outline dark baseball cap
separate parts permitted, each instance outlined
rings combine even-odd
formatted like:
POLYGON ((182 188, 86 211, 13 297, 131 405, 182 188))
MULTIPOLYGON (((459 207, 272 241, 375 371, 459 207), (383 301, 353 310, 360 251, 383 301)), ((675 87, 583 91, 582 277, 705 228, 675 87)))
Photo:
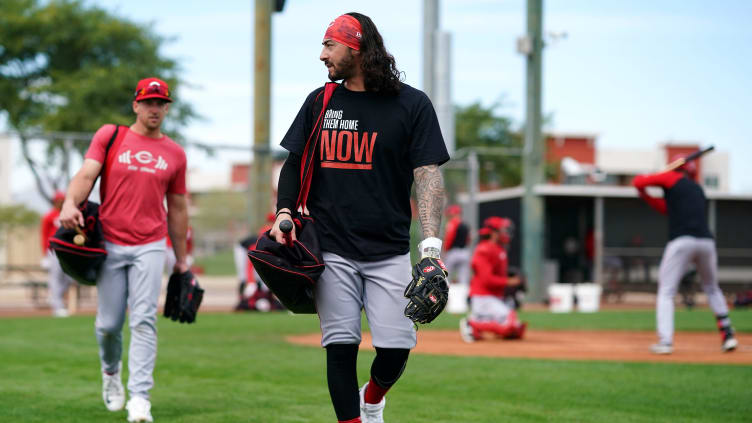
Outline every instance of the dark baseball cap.
POLYGON ((138 84, 134 96, 134 101, 140 101, 152 98, 158 98, 170 102, 172 102, 169 91, 169 88, 167 83, 160 79, 151 77, 151 78, 142 79, 138 84))

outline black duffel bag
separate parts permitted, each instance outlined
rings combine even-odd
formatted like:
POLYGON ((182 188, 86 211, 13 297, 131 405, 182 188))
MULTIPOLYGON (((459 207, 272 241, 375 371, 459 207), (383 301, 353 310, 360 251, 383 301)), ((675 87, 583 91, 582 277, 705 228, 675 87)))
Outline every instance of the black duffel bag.
POLYGON ((87 285, 96 285, 99 270, 107 257, 101 225, 99 221, 99 204, 91 201, 86 201, 79 208, 83 215, 85 224, 83 228, 69 229, 60 227, 49 241, 50 247, 56 254, 59 260, 62 270, 78 282, 87 285))
POLYGON ((294 219, 297 239, 289 246, 283 243, 279 243, 269 235, 267 230, 258 240, 256 246, 248 252, 248 256, 253 264, 255 270, 264 282, 286 308, 296 314, 315 314, 314 285, 325 268, 313 219, 308 216, 299 216, 294 219))
MULTIPOLYGON (((293 219, 297 240, 279 243, 269 235, 269 231, 265 232, 258 240, 255 247, 249 251, 248 255, 256 271, 264 282, 286 308, 294 313, 311 314, 316 313, 314 294, 315 284, 325 267, 313 218, 303 213, 293 219)), ((312 108, 315 123, 305 145, 301 160, 303 168, 300 175, 301 183, 295 210, 307 211, 306 203, 315 167, 316 154, 318 142, 326 109, 333 94, 339 85, 335 83, 327 83, 314 100, 314 105, 318 105, 318 99, 322 98, 321 109, 312 108)), ((292 229, 291 225, 286 230, 282 228, 282 223, 290 222, 286 220, 280 223, 280 229, 284 232, 292 229)))

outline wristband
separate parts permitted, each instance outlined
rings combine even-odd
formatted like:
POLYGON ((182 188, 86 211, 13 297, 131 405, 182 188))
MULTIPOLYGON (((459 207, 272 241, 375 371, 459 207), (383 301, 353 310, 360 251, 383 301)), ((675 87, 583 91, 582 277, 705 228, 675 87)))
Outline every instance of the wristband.
POLYGON ((281 214, 287 214, 291 216, 292 218, 292 213, 288 211, 280 210, 282 211, 277 211, 275 215, 275 219, 281 214))
POLYGON ((425 239, 418 244, 418 248, 420 255, 421 259, 428 257, 436 258, 440 258, 440 254, 442 247, 442 241, 435 237, 430 237, 425 239))

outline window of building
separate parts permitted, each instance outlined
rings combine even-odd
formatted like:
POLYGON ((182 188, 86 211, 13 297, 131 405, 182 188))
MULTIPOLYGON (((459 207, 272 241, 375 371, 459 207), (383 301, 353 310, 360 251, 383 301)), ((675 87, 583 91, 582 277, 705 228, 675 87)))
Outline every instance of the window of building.
POLYGON ((719 179, 717 175, 712 174, 710 175, 705 175, 704 178, 704 185, 709 188, 719 188, 719 179))

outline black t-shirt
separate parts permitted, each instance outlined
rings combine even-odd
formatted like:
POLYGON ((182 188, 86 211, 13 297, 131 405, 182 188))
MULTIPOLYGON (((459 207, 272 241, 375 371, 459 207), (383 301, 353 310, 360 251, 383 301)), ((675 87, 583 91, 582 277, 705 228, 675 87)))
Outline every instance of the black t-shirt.
POLYGON ((464 248, 467 246, 467 242, 469 235, 469 228, 464 222, 460 222, 456 229, 454 238, 452 244, 447 249, 460 248, 464 248))
MULTIPOLYGON (((411 215, 410 194, 413 181, 413 169, 427 165, 445 163, 449 158, 432 104, 423 92, 403 84, 399 94, 394 96, 382 95, 376 93, 349 91, 342 85, 336 89, 327 107, 315 159, 316 165, 307 202, 308 209, 314 219, 323 250, 356 260, 373 261, 408 252, 411 215)), ((321 99, 315 100, 323 88, 319 88, 309 95, 281 143, 282 147, 295 154, 302 155, 306 142, 321 108, 321 99)))
POLYGON ((666 202, 669 221, 669 239, 672 240, 678 237, 687 235, 699 238, 713 238, 709 229, 707 215, 706 211, 707 207, 707 200, 701 187, 695 182, 686 177, 682 177, 675 184, 668 188, 664 188, 664 197, 666 202))

